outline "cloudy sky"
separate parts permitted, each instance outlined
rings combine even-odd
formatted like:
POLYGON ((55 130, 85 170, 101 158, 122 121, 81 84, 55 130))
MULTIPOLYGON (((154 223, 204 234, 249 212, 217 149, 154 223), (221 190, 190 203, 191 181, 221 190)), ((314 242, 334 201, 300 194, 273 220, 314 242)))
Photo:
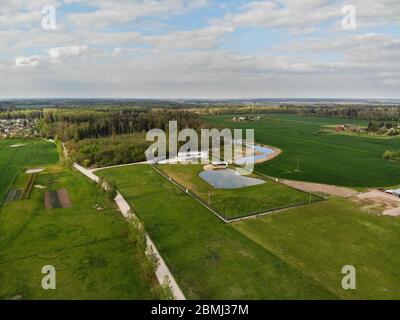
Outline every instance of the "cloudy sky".
POLYGON ((63 97, 161 98, 400 98, 400 0, 267 0, 261 1, 221 0, 0 0, 0 98, 63 97), (349 29, 351 18, 342 8, 347 5, 354 6, 356 15, 355 29, 349 29), (51 11, 47 5, 55 8, 56 28, 52 29, 51 11))

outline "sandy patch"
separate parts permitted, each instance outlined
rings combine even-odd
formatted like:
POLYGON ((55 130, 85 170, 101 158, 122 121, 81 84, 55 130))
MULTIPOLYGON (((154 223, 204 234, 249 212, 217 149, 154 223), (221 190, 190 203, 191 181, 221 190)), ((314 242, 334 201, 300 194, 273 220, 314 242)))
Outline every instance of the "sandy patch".
POLYGON ((393 216, 400 216, 400 198, 383 192, 378 190, 371 190, 371 191, 357 195, 356 200, 363 205, 363 209, 368 212, 376 213, 380 213, 384 215, 393 216))
POLYGON ((214 167, 212 166, 214 165, 208 164, 206 165, 204 165, 203 168, 204 171, 212 171, 214 167))
POLYGON ((273 159, 278 156, 282 153, 282 150, 278 148, 266 145, 258 144, 256 144, 254 149, 250 147, 246 147, 242 150, 242 154, 240 158, 235 158, 235 163, 238 165, 244 165, 245 160, 246 161, 250 161, 251 157, 254 157, 254 162, 257 164, 265 162, 273 159), (269 149, 268 152, 261 150, 260 149, 264 148, 269 149))
POLYGON ((354 196, 358 194, 357 191, 350 188, 342 187, 331 185, 299 181, 290 180, 282 179, 278 179, 279 182, 288 186, 308 192, 319 193, 335 196, 341 197, 345 198, 354 196))
POLYGON ((27 170, 26 169, 25 173, 30 174, 35 173, 39 173, 45 170, 43 169, 45 168, 32 168, 27 170))
POLYGON ((255 162, 256 164, 261 163, 272 160, 273 159, 280 155, 282 152, 282 150, 278 148, 270 146, 264 145, 260 145, 260 146, 269 148, 273 150, 274 152, 267 155, 266 156, 265 158, 261 159, 260 159, 255 162))
POLYGON ((390 209, 383 211, 383 215, 392 216, 400 216, 400 205, 399 207, 390 209))
POLYGON ((39 189, 46 189, 46 186, 40 185, 34 185, 34 188, 39 189))

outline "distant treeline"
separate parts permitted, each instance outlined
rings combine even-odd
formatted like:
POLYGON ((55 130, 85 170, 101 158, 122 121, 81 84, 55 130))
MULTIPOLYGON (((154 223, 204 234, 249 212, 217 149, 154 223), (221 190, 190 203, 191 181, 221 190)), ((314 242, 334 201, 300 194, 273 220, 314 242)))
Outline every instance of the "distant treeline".
MULTIPOLYGON (((117 106, 99 106, 93 105, 78 107, 61 107, 34 109, 0 111, 0 118, 44 118, 48 124, 58 120, 78 123, 87 122, 91 125, 98 120, 109 116, 113 117, 113 122, 119 122, 120 118, 126 116, 128 124, 132 117, 141 116, 143 121, 148 121, 146 124, 140 124, 139 127, 147 129, 146 125, 160 122, 154 114, 166 114, 167 117, 171 115, 179 117, 182 114, 183 119, 193 118, 193 115, 209 115, 213 114, 217 115, 228 114, 236 115, 255 114, 294 114, 324 117, 334 117, 350 119, 357 119, 383 121, 400 121, 400 105, 378 105, 346 104, 342 105, 336 104, 315 104, 311 105, 303 104, 295 104, 231 103, 224 103, 200 104, 192 103, 188 104, 156 101, 152 103, 148 102, 125 102, 132 104, 128 106, 122 104, 117 106)), ((113 127, 118 130, 118 125, 107 125, 107 130, 102 123, 102 130, 105 130, 110 135, 109 128, 113 127)), ((132 123, 132 128, 138 124, 132 123)))
MULTIPOLYGON (((230 106, 224 105, 198 108, 194 109, 197 114, 213 114, 217 115, 228 114, 238 115, 253 114, 294 114, 323 117, 334 117, 352 119, 377 120, 382 121, 396 121, 400 120, 400 106, 393 105, 387 106, 350 105, 287 105, 269 105, 265 106, 261 105, 230 106)), ((189 108, 188 110, 193 110, 193 108, 189 108)))
POLYGON ((0 101, 0 112, 5 111, 12 111, 16 109, 15 105, 11 102, 7 101, 0 101))
POLYGON ((155 128, 168 132, 169 121, 177 120, 179 129, 190 128, 197 130, 206 127, 206 123, 197 115, 191 112, 181 110, 165 109, 164 110, 143 108, 86 108, 74 109, 53 108, 42 110, 38 113, 30 110, 29 116, 39 117, 38 125, 41 135, 46 138, 55 138, 65 142, 70 155, 74 161, 88 167, 97 166, 107 166, 141 161, 145 160, 145 151, 150 144, 145 139, 145 132, 155 128))
POLYGON ((21 110, 10 112, 5 112, 0 115, 1 118, 38 118, 38 127, 43 137, 48 138, 55 138, 56 136, 63 141, 73 140, 78 141, 89 138, 96 138, 114 135, 125 134, 130 134, 140 132, 145 132, 151 129, 156 128, 167 130, 169 121, 176 120, 180 129, 187 128, 199 129, 205 125, 198 115, 188 111, 171 109, 159 109, 149 108, 131 107, 105 108, 47 108, 39 110, 21 110))
POLYGON ((400 124, 396 123, 388 122, 383 122, 370 121, 367 128, 367 131, 375 133, 379 132, 389 136, 396 136, 400 134, 400 124))
MULTIPOLYGON (((75 108, 56 107, 48 108, 10 109, 11 105, 7 104, 7 109, 0 110, 0 119, 38 119, 37 124, 41 137, 59 139, 66 143, 73 160, 87 166, 105 166, 139 161, 144 160, 144 152, 150 144, 145 141, 145 132, 151 129, 158 128, 167 131, 169 120, 177 120, 179 129, 190 128, 198 130, 209 126, 201 117, 202 115, 221 114, 240 115, 263 114, 294 114, 324 117, 337 117, 351 119, 365 119, 370 121, 368 132, 382 132, 392 135, 398 134, 398 121, 400 121, 400 106, 335 105, 300 105, 278 104, 263 105, 255 104, 214 104, 206 106, 193 104, 178 106, 164 106, 160 107, 156 105, 152 107, 140 105, 128 106, 90 106, 75 108)), ((391 159, 395 159, 398 154, 390 154, 391 159)))

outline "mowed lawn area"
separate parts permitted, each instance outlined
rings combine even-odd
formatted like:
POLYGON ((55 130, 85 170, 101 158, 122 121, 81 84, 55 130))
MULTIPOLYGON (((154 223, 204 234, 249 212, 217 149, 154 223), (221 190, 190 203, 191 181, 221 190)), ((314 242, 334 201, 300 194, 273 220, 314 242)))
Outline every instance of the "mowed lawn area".
POLYGON ((8 139, 4 140, 0 140, 0 207, 10 187, 14 180, 24 167, 49 164, 57 162, 59 158, 57 152, 55 145, 53 143, 41 140, 25 140, 8 139))
POLYGON ((217 299, 308 299, 312 298, 343 299, 400 299, 400 258, 398 254, 400 239, 400 220, 392 217, 382 217, 363 213, 358 205, 349 200, 335 198, 263 217, 230 224, 225 224, 197 202, 145 165, 140 165, 97 172, 116 181, 120 190, 135 210, 166 261, 182 290, 188 298, 217 299), (357 271, 357 289, 346 291, 341 288, 341 282, 344 276, 341 272, 344 265, 354 265, 357 271))
POLYGON ((178 164, 176 165, 156 165, 158 169, 189 190, 226 219, 236 218, 257 213, 261 213, 282 208, 310 203, 322 199, 313 195, 280 184, 256 174, 249 175, 250 177, 267 181, 263 184, 236 189, 216 189, 201 178, 198 174, 203 171, 203 165, 186 165, 178 164))
POLYGON ((313 279, 296 269, 261 245, 252 240, 219 219, 199 203, 187 195, 147 165, 137 165, 127 167, 110 169, 98 172, 99 175, 115 180, 119 190, 130 204, 135 212, 144 223, 147 230, 187 298, 194 299, 336 299, 336 295, 313 279))
POLYGON ((297 208, 281 213, 232 224, 239 231, 308 276, 313 278, 342 298, 373 299, 400 299, 400 257, 399 253, 400 235, 400 220, 396 218, 372 215, 361 212, 358 206, 349 200, 339 199, 332 199, 328 201, 320 202, 306 208, 297 208), (340 284, 341 270, 344 265, 353 265, 356 269, 356 290, 344 291, 340 284))
MULTIPOLYGON (((161 295, 153 270, 147 262, 136 241, 136 237, 126 221, 95 184, 90 182, 78 173, 59 165, 46 166, 45 172, 39 174, 35 184, 47 187, 43 189, 34 188, 29 199, 5 203, 0 210, 0 299, 20 298, 25 299, 157 299, 161 295), (56 209, 45 209, 45 192, 66 188, 72 203, 72 208, 56 209), (43 275, 41 271, 44 265, 53 265, 56 270, 56 290, 43 290, 41 284, 43 275)), ((22 172, 14 183, 14 187, 22 187, 29 176, 22 172)))
POLYGON ((270 161, 256 165, 256 169, 265 174, 277 177, 289 179, 355 187, 381 187, 400 184, 400 165, 383 160, 382 154, 387 150, 398 150, 400 145, 400 138, 387 139, 322 133, 320 132, 326 125, 349 124, 368 125, 367 121, 331 118, 322 118, 294 115, 265 115, 266 119, 258 121, 238 123, 232 121, 232 116, 209 116, 204 118, 213 126, 254 129, 256 142, 277 147, 283 150, 282 154, 270 161), (296 172, 298 159, 300 162, 300 172, 296 172))

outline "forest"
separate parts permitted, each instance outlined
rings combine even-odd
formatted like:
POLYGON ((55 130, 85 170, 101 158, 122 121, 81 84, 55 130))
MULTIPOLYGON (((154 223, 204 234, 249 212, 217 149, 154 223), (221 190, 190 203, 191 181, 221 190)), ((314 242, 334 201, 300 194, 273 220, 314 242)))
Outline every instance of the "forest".
POLYGON ((110 137, 93 138, 85 139, 79 141, 69 140, 66 144, 69 154, 75 161, 86 167, 98 167, 123 164, 126 163, 145 161, 145 151, 151 143, 146 141, 144 133, 131 133, 133 134, 113 135, 110 137))
POLYGON ((0 119, 38 119, 38 128, 44 138, 54 138, 57 136, 63 141, 68 141, 72 139, 76 141, 88 138, 95 138, 114 135, 112 134, 128 134, 138 132, 144 132, 154 128, 159 128, 166 131, 169 120, 176 120, 180 129, 187 128, 199 129, 205 125, 198 115, 192 112, 183 110, 133 107, 111 107, 97 108, 84 107, 80 108, 56 108, 28 109, 0 112, 0 119))
POLYGON ((154 127, 167 131, 169 120, 177 120, 179 129, 188 128, 199 130, 206 127, 206 123, 197 115, 187 111, 168 109, 162 110, 137 107, 125 107, 113 108, 105 107, 103 108, 59 108, 43 109, 38 113, 28 109, 29 116, 39 117, 38 125, 41 135, 45 138, 58 139, 65 143, 71 157, 79 163, 87 167, 98 166, 107 166, 146 160, 144 153, 150 144, 145 139, 145 133, 154 127))

